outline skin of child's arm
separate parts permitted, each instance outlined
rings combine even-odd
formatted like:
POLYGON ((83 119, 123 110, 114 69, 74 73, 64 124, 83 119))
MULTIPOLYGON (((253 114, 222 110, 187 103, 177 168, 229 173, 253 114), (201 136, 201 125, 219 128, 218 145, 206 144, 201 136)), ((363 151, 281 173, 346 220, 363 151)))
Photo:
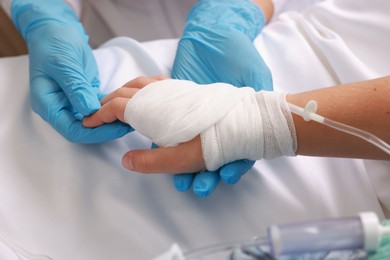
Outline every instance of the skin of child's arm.
MULTIPOLYGON (((310 100, 315 100, 318 105, 317 113, 322 116, 369 132, 390 143, 390 77, 383 77, 383 78, 320 89, 308 92, 297 94, 287 96, 287 101, 302 107, 310 100)), ((298 143, 297 154, 314 156, 341 157, 390 160, 390 156, 366 141, 354 136, 339 131, 313 121, 309 122, 304 121, 301 117, 293 114, 293 117, 297 135, 298 143)))
MULTIPOLYGON (((318 104, 318 109, 317 113, 330 119, 344 123, 372 133, 390 143, 390 77, 382 78, 339 86, 330 87, 302 93, 287 95, 287 102, 303 107, 310 100, 316 100, 318 104)), ((390 160, 389 156, 374 146, 357 137, 346 134, 315 122, 306 122, 299 116, 293 115, 296 131, 298 144, 297 154, 302 155, 331 157, 358 158, 390 160)), ((125 154, 122 160, 123 166, 128 169, 143 173, 172 173, 195 172, 204 169, 205 165, 203 159, 200 137, 198 136, 191 141, 172 147, 147 150, 133 150, 125 154)), ((122 88, 111 94, 102 100, 102 109, 93 115, 85 119, 82 123, 87 127, 93 127, 103 123, 111 122, 117 119, 124 121, 124 110, 128 99, 144 86, 157 80, 163 79, 162 77, 150 78, 140 77, 128 83, 122 88)))

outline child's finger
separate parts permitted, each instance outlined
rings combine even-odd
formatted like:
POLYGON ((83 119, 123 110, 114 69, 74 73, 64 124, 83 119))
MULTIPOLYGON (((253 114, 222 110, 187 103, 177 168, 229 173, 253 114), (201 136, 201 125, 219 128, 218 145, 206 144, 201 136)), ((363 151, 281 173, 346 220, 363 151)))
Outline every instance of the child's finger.
POLYGON ((138 89, 142 88, 151 83, 162 80, 167 79, 169 78, 163 75, 158 75, 160 76, 146 77, 142 76, 135 78, 132 80, 124 84, 123 87, 130 88, 138 88, 138 89))
POLYGON ((122 87, 118 89, 106 96, 101 100, 101 104, 104 105, 112 100, 116 98, 127 98, 129 99, 133 97, 136 92, 138 92, 139 89, 135 88, 128 88, 122 87))
POLYGON ((168 77, 164 75, 158 75, 160 76, 148 77, 138 77, 126 83, 120 88, 111 93, 103 98, 101 101, 102 105, 117 97, 125 97, 130 98, 141 88, 151 83, 161 80, 167 79, 168 77))
POLYGON ((145 173, 188 173, 199 172, 205 168, 204 160, 203 159, 201 145, 199 136, 190 141, 173 147, 158 148, 149 150, 133 150, 126 153, 122 159, 122 163, 124 167, 130 170, 145 173))
POLYGON ((124 122, 124 113, 126 105, 129 99, 127 98, 121 97, 117 97, 104 104, 97 112, 90 116, 84 118, 82 123, 84 127, 89 127, 87 128, 95 127, 99 126, 105 123, 110 123, 115 121, 119 119, 120 121, 124 122))

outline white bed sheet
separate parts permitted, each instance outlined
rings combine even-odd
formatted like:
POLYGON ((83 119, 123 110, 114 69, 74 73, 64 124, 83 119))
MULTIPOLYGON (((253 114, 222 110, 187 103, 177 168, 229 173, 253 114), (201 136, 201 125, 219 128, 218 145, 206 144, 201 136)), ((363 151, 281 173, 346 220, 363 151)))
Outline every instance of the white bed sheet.
MULTIPOLYGON (((28 89, 28 57, 22 57, 0 59, 0 235, 32 252, 47 255, 54 259, 150 259, 166 250, 175 241, 185 250, 220 242, 249 238, 263 233, 268 225, 316 218, 348 215, 363 211, 375 211, 382 219, 390 204, 390 196, 386 189, 389 182, 390 162, 347 159, 306 157, 282 158, 269 161, 258 161, 253 169, 235 186, 221 184, 211 196, 205 199, 198 198, 192 192, 180 193, 173 188, 171 175, 143 175, 123 170, 119 160, 128 149, 149 147, 152 142, 136 133, 132 133, 116 141, 95 145, 70 144, 30 109, 28 89)), ((387 75, 390 71, 390 58, 388 48, 390 29, 383 21, 389 18, 390 5, 384 1, 354 1, 352 6, 345 0, 324 2, 300 14, 291 12, 273 21, 254 42, 273 72, 275 89, 296 92, 341 83, 387 75), (347 19, 354 19, 354 27, 350 27, 347 19), (374 11, 376 19, 372 19, 374 11)), ((160 40, 141 44, 128 38, 120 38, 109 42, 95 53, 101 75, 102 89, 109 92, 136 76, 142 75, 169 74, 175 52, 176 40, 160 40)))

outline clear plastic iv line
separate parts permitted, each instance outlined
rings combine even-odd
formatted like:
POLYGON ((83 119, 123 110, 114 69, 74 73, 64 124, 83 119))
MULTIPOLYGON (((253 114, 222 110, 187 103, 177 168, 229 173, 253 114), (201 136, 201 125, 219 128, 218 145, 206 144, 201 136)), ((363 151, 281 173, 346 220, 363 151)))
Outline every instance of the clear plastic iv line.
POLYGON ((257 237, 252 240, 242 241, 233 242, 229 242, 207 246, 186 252, 184 254, 185 259, 198 259, 201 257, 207 256, 214 253, 234 250, 235 248, 242 247, 248 247, 256 245, 268 246, 269 245, 269 241, 267 237, 257 237))
POLYGON ((360 129, 338 122, 329 119, 319 115, 315 113, 317 109, 317 104, 315 100, 311 100, 306 104, 305 109, 290 103, 288 105, 292 113, 296 114, 302 117, 306 121, 312 120, 327 126, 335 129, 358 137, 374 145, 390 155, 390 145, 381 139, 374 135, 370 133, 360 129))

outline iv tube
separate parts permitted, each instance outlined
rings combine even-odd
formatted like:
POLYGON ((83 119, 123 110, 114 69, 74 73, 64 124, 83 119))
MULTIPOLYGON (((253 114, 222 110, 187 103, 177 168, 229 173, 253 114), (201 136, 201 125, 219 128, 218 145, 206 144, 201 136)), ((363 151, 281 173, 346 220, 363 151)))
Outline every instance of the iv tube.
POLYGON ((385 152, 390 156, 390 145, 381 139, 374 135, 370 133, 339 122, 334 121, 319 115, 315 113, 317 108, 317 104, 313 99, 306 104, 305 109, 290 103, 288 105, 292 113, 296 114, 304 118, 305 121, 309 121, 312 120, 317 122, 328 126, 335 129, 358 137, 365 140, 379 148, 385 152))
POLYGON ((201 257, 207 256, 214 253, 222 252, 227 251, 231 251, 239 247, 244 247, 256 245, 269 246, 269 242, 268 237, 256 237, 254 238, 255 239, 242 241, 242 240, 234 242, 226 242, 224 243, 207 246, 186 252, 184 254, 185 259, 191 260, 192 259, 198 259, 201 257))

